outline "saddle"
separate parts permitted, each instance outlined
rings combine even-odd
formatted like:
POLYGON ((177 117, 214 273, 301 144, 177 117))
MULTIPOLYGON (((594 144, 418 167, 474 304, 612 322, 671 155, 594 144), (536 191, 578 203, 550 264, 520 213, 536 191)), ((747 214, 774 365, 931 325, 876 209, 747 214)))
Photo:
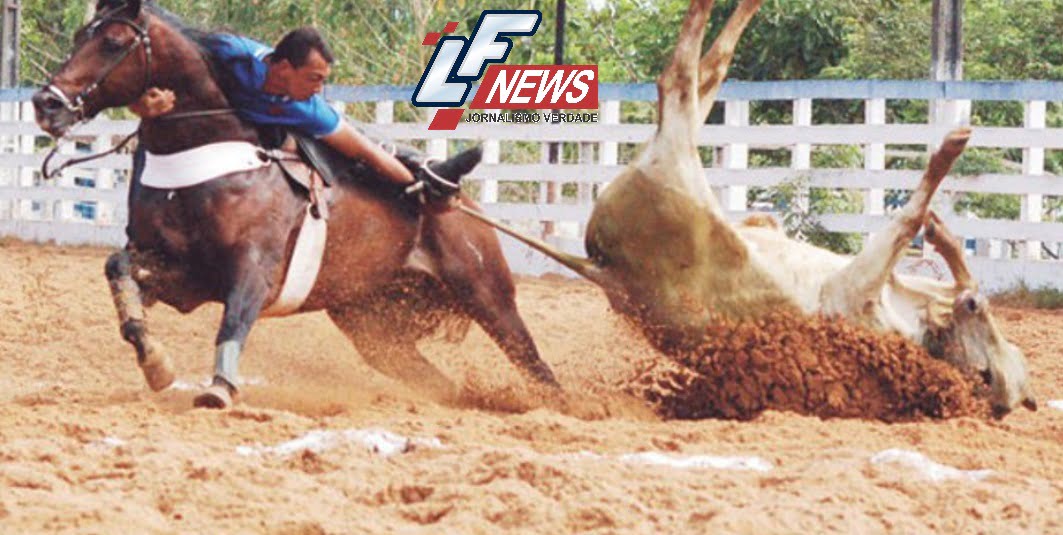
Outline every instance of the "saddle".
MULTIPOLYGON (((294 140, 296 149, 295 153, 280 148, 288 143, 269 143, 273 148, 265 149, 266 156, 277 162, 290 180, 299 185, 310 194, 312 204, 326 206, 317 209, 327 211, 327 203, 331 196, 329 188, 342 183, 355 184, 372 189, 391 196, 400 196, 403 192, 402 188, 384 181, 371 178, 377 172, 360 161, 351 159, 319 139, 292 131, 284 132, 288 139, 294 140)), ((417 151, 413 148, 397 145, 385 145, 400 162, 412 171, 416 172, 420 165, 417 151)), ((276 134, 261 135, 263 139, 275 139, 276 134)))

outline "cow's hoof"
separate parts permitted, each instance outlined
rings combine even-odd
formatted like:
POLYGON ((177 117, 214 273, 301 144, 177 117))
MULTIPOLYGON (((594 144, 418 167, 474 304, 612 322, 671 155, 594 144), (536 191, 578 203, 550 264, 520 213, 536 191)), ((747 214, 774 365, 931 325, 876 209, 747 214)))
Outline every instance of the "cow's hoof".
POLYGON ((193 407, 224 410, 231 408, 234 404, 234 393, 229 386, 223 382, 215 380, 216 381, 193 400, 193 407))
POLYGON ((172 363, 169 357, 161 348, 153 343, 146 348, 145 357, 140 364, 141 369, 148 384, 152 390, 157 392, 165 389, 172 385, 175 379, 172 363))

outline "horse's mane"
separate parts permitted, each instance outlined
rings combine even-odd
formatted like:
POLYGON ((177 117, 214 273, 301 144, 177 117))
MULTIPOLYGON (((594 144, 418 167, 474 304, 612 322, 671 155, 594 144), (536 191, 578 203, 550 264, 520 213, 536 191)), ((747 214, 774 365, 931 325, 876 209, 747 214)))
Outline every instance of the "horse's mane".
POLYGON ((194 44, 202 57, 207 62, 212 76, 219 85, 224 93, 228 94, 235 83, 231 70, 222 66, 219 59, 211 52, 213 43, 222 35, 233 33, 228 31, 217 31, 200 29, 187 24, 181 17, 151 1, 142 3, 143 9, 177 31, 184 37, 194 44))

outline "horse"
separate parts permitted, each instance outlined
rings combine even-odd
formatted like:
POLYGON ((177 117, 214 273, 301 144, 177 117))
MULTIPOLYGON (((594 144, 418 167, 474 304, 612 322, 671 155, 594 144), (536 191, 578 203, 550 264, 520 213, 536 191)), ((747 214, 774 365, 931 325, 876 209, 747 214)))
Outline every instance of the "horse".
MULTIPOLYGON (((475 320, 530 382, 557 393, 561 389, 551 369, 543 360, 515 305, 515 286, 495 233, 438 201, 420 209, 364 166, 352 162, 329 189, 331 200, 314 205, 313 213, 326 208, 328 236, 316 281, 300 305, 284 314, 324 310, 374 369, 447 400, 459 395, 456 386, 417 350, 416 342, 450 325, 462 333, 475 320)), ((289 181, 279 163, 271 162, 251 169, 235 171, 199 184, 170 189, 144 185, 134 171, 129 193, 128 245, 108 258, 104 269, 116 307, 122 336, 135 350, 138 363, 150 388, 157 392, 171 385, 175 377, 170 357, 149 328, 144 308, 160 301, 185 314, 208 302, 222 302, 225 310, 217 333, 214 380, 192 402, 198 407, 229 409, 238 399, 238 361, 253 324, 278 301, 301 227, 307 224, 311 195, 289 181)), ((185 151, 225 143, 261 144, 262 132, 233 113, 224 91, 224 72, 214 65, 204 44, 211 34, 186 26, 173 14, 141 0, 98 0, 94 19, 77 31, 71 56, 33 97, 38 126, 56 138, 106 109, 130 105, 151 86, 173 89, 178 100, 172 113, 140 122, 139 143, 149 154, 179 159, 185 151)), ((479 163, 481 153, 477 147, 445 161, 415 166, 424 156, 407 148, 400 156, 411 169, 456 183, 479 163)), ((453 202, 467 209, 479 209, 469 198, 460 195, 453 202)), ((177 173, 199 164, 178 162, 177 173)))

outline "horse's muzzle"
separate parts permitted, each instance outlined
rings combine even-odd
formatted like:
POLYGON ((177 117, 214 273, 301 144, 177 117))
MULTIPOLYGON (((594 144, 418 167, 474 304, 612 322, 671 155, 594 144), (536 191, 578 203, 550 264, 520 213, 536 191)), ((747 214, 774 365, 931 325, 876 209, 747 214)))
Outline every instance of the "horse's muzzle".
POLYGON ((70 110, 68 104, 59 96, 48 90, 41 90, 33 95, 32 100, 35 111, 35 118, 38 125, 41 129, 54 137, 61 137, 77 120, 76 114, 70 110))

